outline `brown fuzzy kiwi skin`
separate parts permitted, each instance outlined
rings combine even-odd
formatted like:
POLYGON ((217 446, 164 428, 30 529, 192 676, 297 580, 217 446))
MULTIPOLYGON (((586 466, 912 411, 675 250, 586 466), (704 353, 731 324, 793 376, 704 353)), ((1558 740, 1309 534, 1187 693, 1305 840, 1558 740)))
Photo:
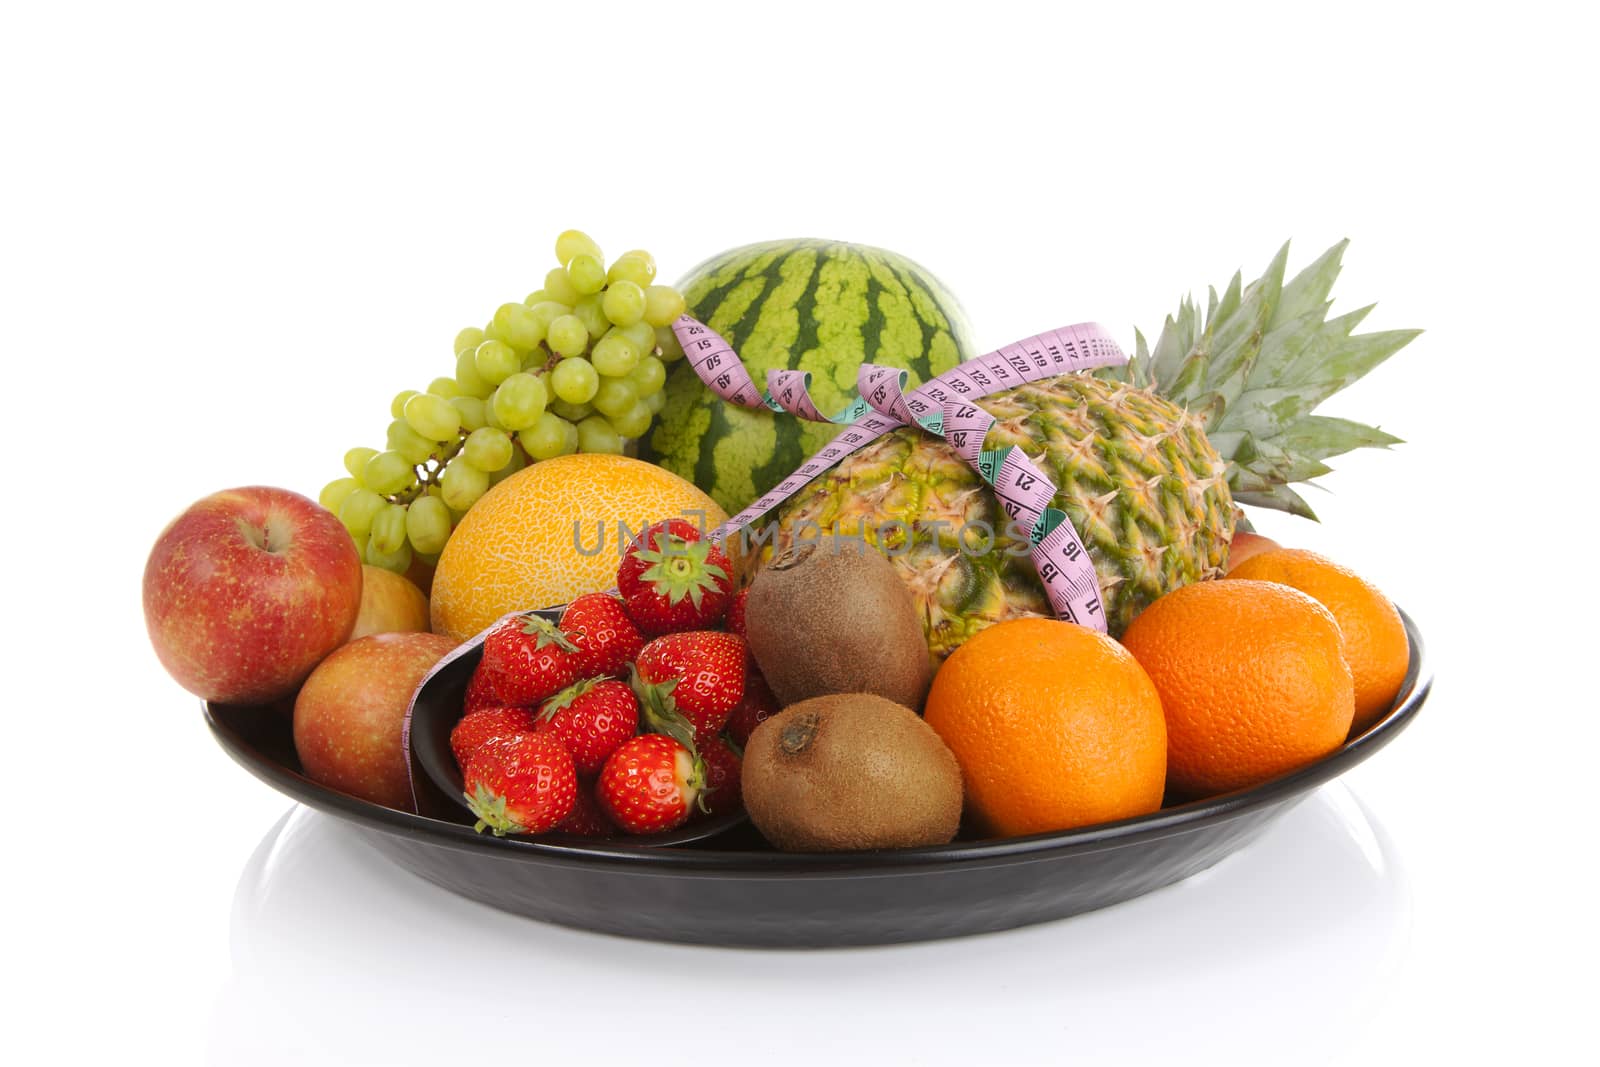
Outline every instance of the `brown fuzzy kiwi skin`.
POLYGON ((852 851, 948 844, 958 831, 962 807, 962 778, 958 763, 937 733, 910 709, 869 693, 825 695, 794 704, 758 725, 746 747, 742 769, 742 795, 751 820, 772 845, 784 851, 852 851))
POLYGON ((748 646, 775 696, 783 706, 826 694, 868 692, 920 711, 935 673, 914 599, 888 560, 859 539, 824 536, 793 544, 764 567, 750 584, 745 616, 748 646))

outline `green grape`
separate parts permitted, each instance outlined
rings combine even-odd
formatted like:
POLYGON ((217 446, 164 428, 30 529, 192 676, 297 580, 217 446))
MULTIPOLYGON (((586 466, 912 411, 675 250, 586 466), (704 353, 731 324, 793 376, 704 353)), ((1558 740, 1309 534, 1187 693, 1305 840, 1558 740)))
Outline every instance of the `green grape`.
POLYGON ((407 424, 421 437, 434 442, 441 442, 457 437, 460 426, 460 414, 451 406, 447 397, 434 393, 430 386, 430 392, 412 397, 405 406, 404 417, 407 424))
POLYGON ((483 332, 485 340, 496 340, 510 345, 511 341, 509 334, 503 330, 492 320, 484 326, 483 332))
POLYGON ((610 329, 612 325, 605 315, 602 304, 602 298, 598 293, 580 298, 574 308, 574 315, 582 322, 591 338, 600 338, 610 329))
POLYGON ((548 295, 542 288, 529 294, 524 301, 524 305, 531 309, 537 304, 548 301, 548 295))
POLYGON ((461 352, 475 349, 485 338, 484 331, 476 327, 463 328, 456 336, 453 350, 458 356, 461 352))
POLYGON ((486 382, 497 385, 522 369, 522 360, 511 346, 499 341, 487 340, 474 352, 473 361, 477 374, 486 382))
POLYGON ((614 327, 614 331, 626 337, 642 355, 649 355, 655 352, 657 345, 655 329, 648 323, 642 320, 625 326, 614 327))
POLYGON ((362 477, 367 461, 377 454, 378 450, 364 447, 356 447, 347 451, 343 458, 343 466, 351 476, 358 479, 362 477))
MULTIPOLYGON (((571 403, 558 399, 550 403, 549 410, 569 421, 576 423, 592 414, 594 410, 591 403, 571 403)), ((596 383, 598 389, 598 377, 596 383)))
POLYGON ((531 306, 529 310, 531 316, 544 332, 543 336, 547 338, 550 326, 558 317, 571 314, 572 310, 570 305, 551 300, 544 300, 531 306))
POLYGON ((550 374, 550 385, 557 399, 570 404, 586 404, 592 399, 599 386, 599 376, 590 361, 581 357, 574 357, 560 362, 550 374))
POLYGON ((364 484, 378 494, 387 496, 399 492, 411 485, 415 478, 413 466, 400 452, 389 450, 375 454, 366 465, 363 475, 364 484))
POLYGON ((513 449, 510 461, 498 470, 490 474, 488 484, 492 487, 511 475, 516 473, 525 467, 526 461, 522 451, 518 449, 513 449))
POLYGON ((474 396, 463 396, 450 399, 451 405, 456 408, 460 416, 462 428, 470 433, 483 427, 486 423, 486 414, 487 406, 484 399, 474 396))
POLYGON ((581 253, 572 258, 566 266, 566 272, 575 291, 581 295, 598 294, 606 285, 606 271, 599 258, 593 255, 581 253))
POLYGON ((392 418, 397 419, 402 418, 405 405, 412 397, 418 395, 415 390, 403 390, 392 399, 390 409, 392 418))
POLYGON ((324 487, 319 495, 319 504, 328 511, 337 514, 345 500, 354 492, 362 488, 361 482, 356 477, 344 477, 330 482, 324 487))
POLYGON ((443 502, 454 512, 464 513, 481 497, 488 487, 489 474, 459 456, 446 466, 440 477, 443 502))
POLYGON ((406 511, 406 534, 416 553, 427 555, 439 552, 445 545, 451 529, 450 511, 443 500, 433 495, 422 495, 412 502, 406 511))
POLYGON ((655 261, 649 253, 641 250, 632 250, 621 255, 612 265, 607 275, 607 282, 613 284, 619 281, 629 281, 643 289, 653 282, 656 271, 655 261))
POLYGON ((355 541, 355 545, 359 561, 363 564, 367 564, 367 538, 359 538, 361 539, 351 538, 355 541))
POLYGON ((480 399, 487 396, 493 389, 493 384, 484 379, 476 368, 474 349, 467 349, 457 354, 455 378, 458 390, 458 397, 476 397, 480 399))
POLYGON ((580 294, 574 286, 564 266, 557 266, 548 272, 545 279, 544 291, 550 300, 569 306, 575 304, 580 294))
POLYGON ((437 447, 437 443, 429 440, 419 434, 403 419, 397 419, 389 425, 386 437, 387 448, 398 452, 413 464, 420 464, 426 461, 437 447))
POLYGON ((602 415, 614 418, 628 411, 639 398, 635 387, 624 378, 603 378, 592 402, 596 410, 602 415))
POLYGON ((610 284, 604 291, 602 306, 607 319, 615 325, 624 326, 640 321, 643 317, 646 305, 645 290, 633 282, 623 279, 610 284))
POLYGON ((338 516, 352 536, 359 543, 365 541, 375 517, 389 504, 379 494, 368 488, 359 488, 350 493, 340 506, 338 516))
POLYGON ((603 376, 616 378, 626 376, 639 362, 639 352, 626 337, 618 333, 610 333, 601 339, 595 346, 590 356, 590 361, 597 372, 603 376))
POLYGON ((372 545, 381 554, 394 554, 407 542, 406 505, 389 504, 377 514, 372 523, 371 531, 372 545))
POLYGON ((491 401, 497 420, 504 429, 514 431, 526 428, 534 424, 545 409, 548 399, 545 384, 541 378, 525 373, 518 373, 505 380, 496 391, 491 401))
POLYGON ((547 410, 534 425, 518 433, 518 442, 533 460, 542 460, 576 452, 578 448, 578 434, 576 425, 547 410))
POLYGON ((493 394, 485 403, 484 416, 484 426, 502 430, 506 428, 500 422, 494 411, 493 400, 493 394))
POLYGON ((621 454, 623 447, 623 439, 606 419, 599 415, 591 415, 577 424, 578 448, 580 452, 591 453, 621 454))
POLYGON ((686 312, 686 304, 682 295, 673 287, 658 285, 652 285, 644 290, 644 305, 642 314, 645 321, 654 327, 666 327, 686 312))
POLYGON ((661 390, 644 397, 643 402, 650 410, 652 414, 659 414, 666 403, 667 397, 666 391, 661 390))
POLYGON ((513 451, 511 439, 505 431, 486 427, 474 431, 467 437, 461 455, 470 463, 487 472, 496 471, 510 461, 513 451))
POLYGON ((628 379, 635 387, 640 398, 646 398, 662 390, 665 380, 666 372, 664 364, 656 357, 644 357, 628 374, 628 379))
POLYGON ((640 400, 621 415, 612 419, 612 427, 624 438, 638 438, 648 431, 653 415, 644 401, 640 400))
POLYGON ((493 321, 502 334, 509 338, 512 347, 521 350, 531 349, 544 339, 544 330, 530 313, 530 309, 521 303, 506 303, 497 308, 493 321))
POLYGON ((547 335, 547 343, 552 350, 563 357, 581 356, 588 346, 589 334, 583 323, 575 314, 565 314, 551 322, 547 335))
POLYGON ((566 267, 577 255, 588 255, 597 260, 603 260, 601 249, 595 241, 584 232, 574 229, 564 231, 556 238, 555 251, 557 261, 566 267))
POLYGON ((659 327, 655 330, 660 358, 665 362, 673 362, 684 357, 684 353, 675 333, 670 327, 659 327))
POLYGON ((403 539, 398 550, 391 553, 384 553, 377 548, 375 535, 367 540, 364 562, 403 575, 410 567, 412 560, 412 552, 410 547, 403 539))
POLYGON ((461 395, 462 390, 453 377, 440 376, 432 380, 429 384, 427 392, 435 397, 447 400, 455 396, 461 395))

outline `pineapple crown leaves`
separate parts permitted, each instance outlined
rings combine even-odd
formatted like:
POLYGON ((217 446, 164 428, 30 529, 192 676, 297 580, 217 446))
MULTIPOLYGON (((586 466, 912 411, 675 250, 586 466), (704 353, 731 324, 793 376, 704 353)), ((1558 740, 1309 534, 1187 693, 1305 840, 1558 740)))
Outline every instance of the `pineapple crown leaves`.
POLYGON ((1284 278, 1289 246, 1284 243, 1261 277, 1245 286, 1237 272, 1221 294, 1209 289, 1204 316, 1192 299, 1184 298, 1176 314, 1167 318, 1153 348, 1136 332, 1136 353, 1125 367, 1102 370, 1101 376, 1151 389, 1194 414, 1226 464, 1229 484, 1235 501, 1316 518, 1310 506, 1289 486, 1330 472, 1323 460, 1362 447, 1387 447, 1401 440, 1373 426, 1311 413, 1325 399, 1356 381, 1420 334, 1416 329, 1354 334, 1371 305, 1329 320, 1330 296, 1347 242, 1342 240, 1286 283, 1284 278))
POLYGON ((558 712, 569 706, 579 698, 592 690, 604 678, 595 677, 578 681, 551 696, 540 708, 539 717, 546 721, 552 720, 558 712))
POLYGON ((540 649, 553 645, 566 652, 578 652, 577 647, 560 628, 541 616, 529 613, 522 618, 522 633, 536 636, 535 648, 540 649))
POLYGON ((630 665, 629 683, 639 701, 646 732, 661 733, 671 737, 685 746, 699 763, 694 727, 677 708, 671 693, 679 679, 673 678, 657 683, 647 682, 634 666, 630 665))
POLYGON ((676 606, 687 597, 696 609, 700 607, 703 594, 729 578, 726 569, 708 559, 712 544, 705 541, 691 541, 669 534, 660 534, 654 540, 654 545, 641 547, 635 554, 637 559, 650 565, 639 576, 658 594, 667 596, 669 604, 676 606))
POLYGON ((464 793, 470 810, 478 817, 473 829, 479 833, 489 830, 498 838, 509 833, 522 833, 525 828, 507 810, 507 801, 505 796, 496 793, 484 784, 478 783, 475 793, 464 793))

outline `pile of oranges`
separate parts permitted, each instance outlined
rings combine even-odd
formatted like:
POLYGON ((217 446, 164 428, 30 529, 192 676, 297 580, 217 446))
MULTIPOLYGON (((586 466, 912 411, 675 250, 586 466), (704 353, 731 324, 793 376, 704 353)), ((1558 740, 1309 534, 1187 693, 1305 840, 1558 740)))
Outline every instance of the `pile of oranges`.
POLYGON ((1226 579, 1182 586, 1151 604, 1117 641, 1082 627, 1047 619, 1020 619, 992 626, 963 645, 939 669, 924 714, 955 754, 965 775, 969 810, 993 833, 1009 836, 1070 828, 1147 814, 1169 803, 1245 789, 1320 759, 1381 718, 1393 706, 1409 666, 1409 644, 1399 613, 1378 589, 1346 568, 1309 551, 1282 548, 1265 538, 1240 534, 1226 579))

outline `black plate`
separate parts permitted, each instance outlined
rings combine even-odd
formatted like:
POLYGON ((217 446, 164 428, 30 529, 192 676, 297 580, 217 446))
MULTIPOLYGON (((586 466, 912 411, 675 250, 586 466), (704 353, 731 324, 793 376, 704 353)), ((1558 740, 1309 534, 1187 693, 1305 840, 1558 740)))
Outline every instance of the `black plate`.
POLYGON ((1396 706, 1386 717, 1321 761, 1252 789, 1168 808, 1151 815, 1072 831, 877 853, 788 855, 767 850, 749 826, 685 847, 652 848, 620 841, 582 845, 480 835, 454 818, 459 810, 440 798, 422 797, 427 816, 392 811, 319 786, 300 775, 283 710, 207 705, 206 718, 217 739, 235 760, 267 783, 303 803, 361 826, 372 844, 400 866, 440 886, 501 909, 556 923, 628 936, 721 945, 822 947, 916 941, 998 930, 1056 919, 1127 900, 1202 871, 1254 838, 1307 794, 1379 750, 1415 717, 1432 686, 1421 640, 1412 619, 1404 618, 1411 643, 1411 667, 1396 706))
MULTIPOLYGON (((481 660, 483 635, 499 621, 446 656, 427 673, 415 693, 405 721, 402 742, 409 752, 413 795, 421 810, 440 811, 440 798, 448 798, 468 822, 475 821, 466 802, 463 778, 449 743, 449 734, 461 717, 465 694, 472 674, 481 660)), ((742 810, 734 813, 697 819, 671 832, 624 838, 631 844, 655 848, 682 845, 726 832, 748 821, 742 810)), ((539 839, 589 849, 602 839, 553 834, 542 835, 539 839)), ((533 611, 554 623, 559 622, 561 608, 552 608, 533 611)))

